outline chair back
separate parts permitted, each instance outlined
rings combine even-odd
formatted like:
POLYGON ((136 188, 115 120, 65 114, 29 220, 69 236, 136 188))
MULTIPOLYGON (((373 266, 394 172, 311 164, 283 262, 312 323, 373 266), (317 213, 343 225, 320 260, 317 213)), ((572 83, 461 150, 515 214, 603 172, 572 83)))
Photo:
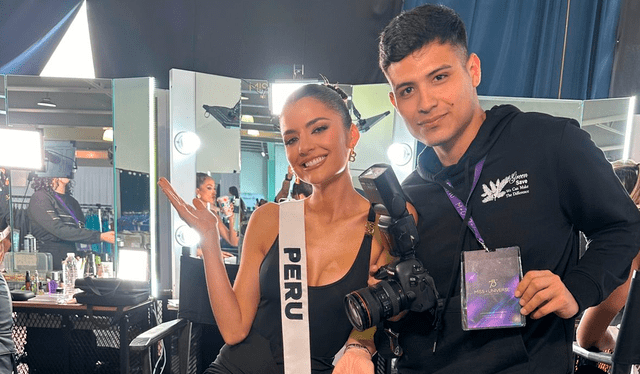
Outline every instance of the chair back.
MULTIPOLYGON (((202 259, 194 257, 182 255, 180 262, 180 286, 179 297, 180 303, 179 308, 178 317, 187 319, 192 322, 206 324, 215 324, 215 321, 209 300, 204 271, 204 263, 202 259)), ((232 285, 238 270, 238 265, 226 264, 225 265, 232 285)))
POLYGON ((612 374, 629 373, 633 364, 640 364, 640 325, 640 273, 634 270, 630 285, 629 291, 620 327, 620 331, 616 341, 616 347, 612 357, 612 374))

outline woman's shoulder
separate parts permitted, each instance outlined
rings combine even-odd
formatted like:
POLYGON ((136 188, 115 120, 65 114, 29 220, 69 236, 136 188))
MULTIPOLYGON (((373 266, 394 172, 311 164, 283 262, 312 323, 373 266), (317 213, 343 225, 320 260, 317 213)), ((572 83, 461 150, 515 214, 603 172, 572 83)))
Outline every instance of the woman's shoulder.
POLYGON ((251 214, 245 238, 245 243, 249 242, 259 244, 263 253, 265 253, 274 241, 278 233, 279 225, 279 205, 275 203, 268 203, 259 207, 251 214))

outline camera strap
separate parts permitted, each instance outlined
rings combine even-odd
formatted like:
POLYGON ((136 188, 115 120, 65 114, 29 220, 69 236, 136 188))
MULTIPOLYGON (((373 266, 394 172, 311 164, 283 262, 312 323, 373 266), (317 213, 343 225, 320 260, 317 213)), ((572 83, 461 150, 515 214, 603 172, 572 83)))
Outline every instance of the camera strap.
POLYGON ((279 262, 281 311, 283 342, 284 374, 311 374, 308 299, 306 249, 304 216, 304 200, 293 200, 280 203, 279 222, 279 262))

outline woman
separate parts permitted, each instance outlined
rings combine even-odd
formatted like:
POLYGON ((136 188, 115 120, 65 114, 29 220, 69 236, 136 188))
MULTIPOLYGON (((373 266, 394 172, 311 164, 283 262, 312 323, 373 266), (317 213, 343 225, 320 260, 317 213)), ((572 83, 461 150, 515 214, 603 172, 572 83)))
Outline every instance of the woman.
POLYGON ((87 244, 99 243, 103 241, 113 244, 115 240, 115 231, 103 232, 95 231, 84 228, 85 218, 79 203, 71 196, 69 178, 35 177, 32 185, 35 192, 31 195, 28 211, 30 222, 31 232, 37 240, 37 251, 51 253, 53 260, 53 270, 62 270, 62 262, 66 257, 66 253, 76 253, 76 243, 87 244))
POLYGON ((229 222, 229 228, 225 225, 220 217, 220 209, 217 205, 216 199, 217 195, 216 184, 212 177, 208 176, 207 174, 198 172, 196 175, 196 197, 206 205, 208 204, 209 208, 218 219, 218 231, 221 237, 233 247, 238 247, 238 233, 234 230, 235 218, 235 214, 233 214, 233 208, 231 208, 231 213, 228 218, 229 222))
MULTIPOLYGON (((587 348, 595 348, 601 351, 611 351, 615 348, 616 338, 608 328, 610 323, 620 311, 626 302, 632 276, 634 270, 640 270, 640 252, 633 260, 629 276, 626 282, 611 293, 608 298, 598 305, 587 309, 581 319, 576 332, 576 340, 581 347, 587 348)), ((639 164, 630 160, 624 161, 617 161, 613 163, 613 167, 616 174, 629 194, 634 203, 640 208, 640 185, 639 164)))
MULTIPOLYGON (((368 201, 356 192, 352 184, 348 166, 348 161, 359 138, 359 133, 351 119, 343 97, 334 89, 317 85, 305 85, 288 98, 279 119, 287 158, 296 175, 313 186, 313 194, 304 201, 304 216, 309 294, 309 309, 312 373, 331 373, 333 358, 346 342, 352 329, 344 311, 343 299, 346 294, 367 285, 369 266, 387 263, 386 253, 378 240, 372 239, 375 217, 368 201)), ((282 337, 278 280, 278 249, 279 205, 269 202, 256 210, 251 216, 245 237, 240 267, 233 288, 229 284, 218 245, 218 217, 210 214, 199 200, 194 200, 195 208, 184 203, 175 193, 167 181, 161 178, 159 184, 185 221, 201 233, 209 297, 215 317, 226 344, 206 373, 242 373, 262 372, 279 373, 283 372, 282 337)), ((366 355, 370 360, 372 346, 349 345, 343 358, 353 355, 366 355)), ((368 371, 373 372, 373 365, 369 359, 368 371)), ((351 368, 345 367, 342 372, 349 372, 351 368)))

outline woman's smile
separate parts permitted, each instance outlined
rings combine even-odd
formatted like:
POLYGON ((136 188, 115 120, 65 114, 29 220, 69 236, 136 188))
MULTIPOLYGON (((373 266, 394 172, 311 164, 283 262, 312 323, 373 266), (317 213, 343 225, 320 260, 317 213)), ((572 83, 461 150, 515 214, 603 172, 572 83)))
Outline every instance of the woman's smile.
POLYGON ((302 164, 302 166, 306 169, 308 169, 313 167, 321 163, 326 159, 326 156, 320 156, 302 164))

